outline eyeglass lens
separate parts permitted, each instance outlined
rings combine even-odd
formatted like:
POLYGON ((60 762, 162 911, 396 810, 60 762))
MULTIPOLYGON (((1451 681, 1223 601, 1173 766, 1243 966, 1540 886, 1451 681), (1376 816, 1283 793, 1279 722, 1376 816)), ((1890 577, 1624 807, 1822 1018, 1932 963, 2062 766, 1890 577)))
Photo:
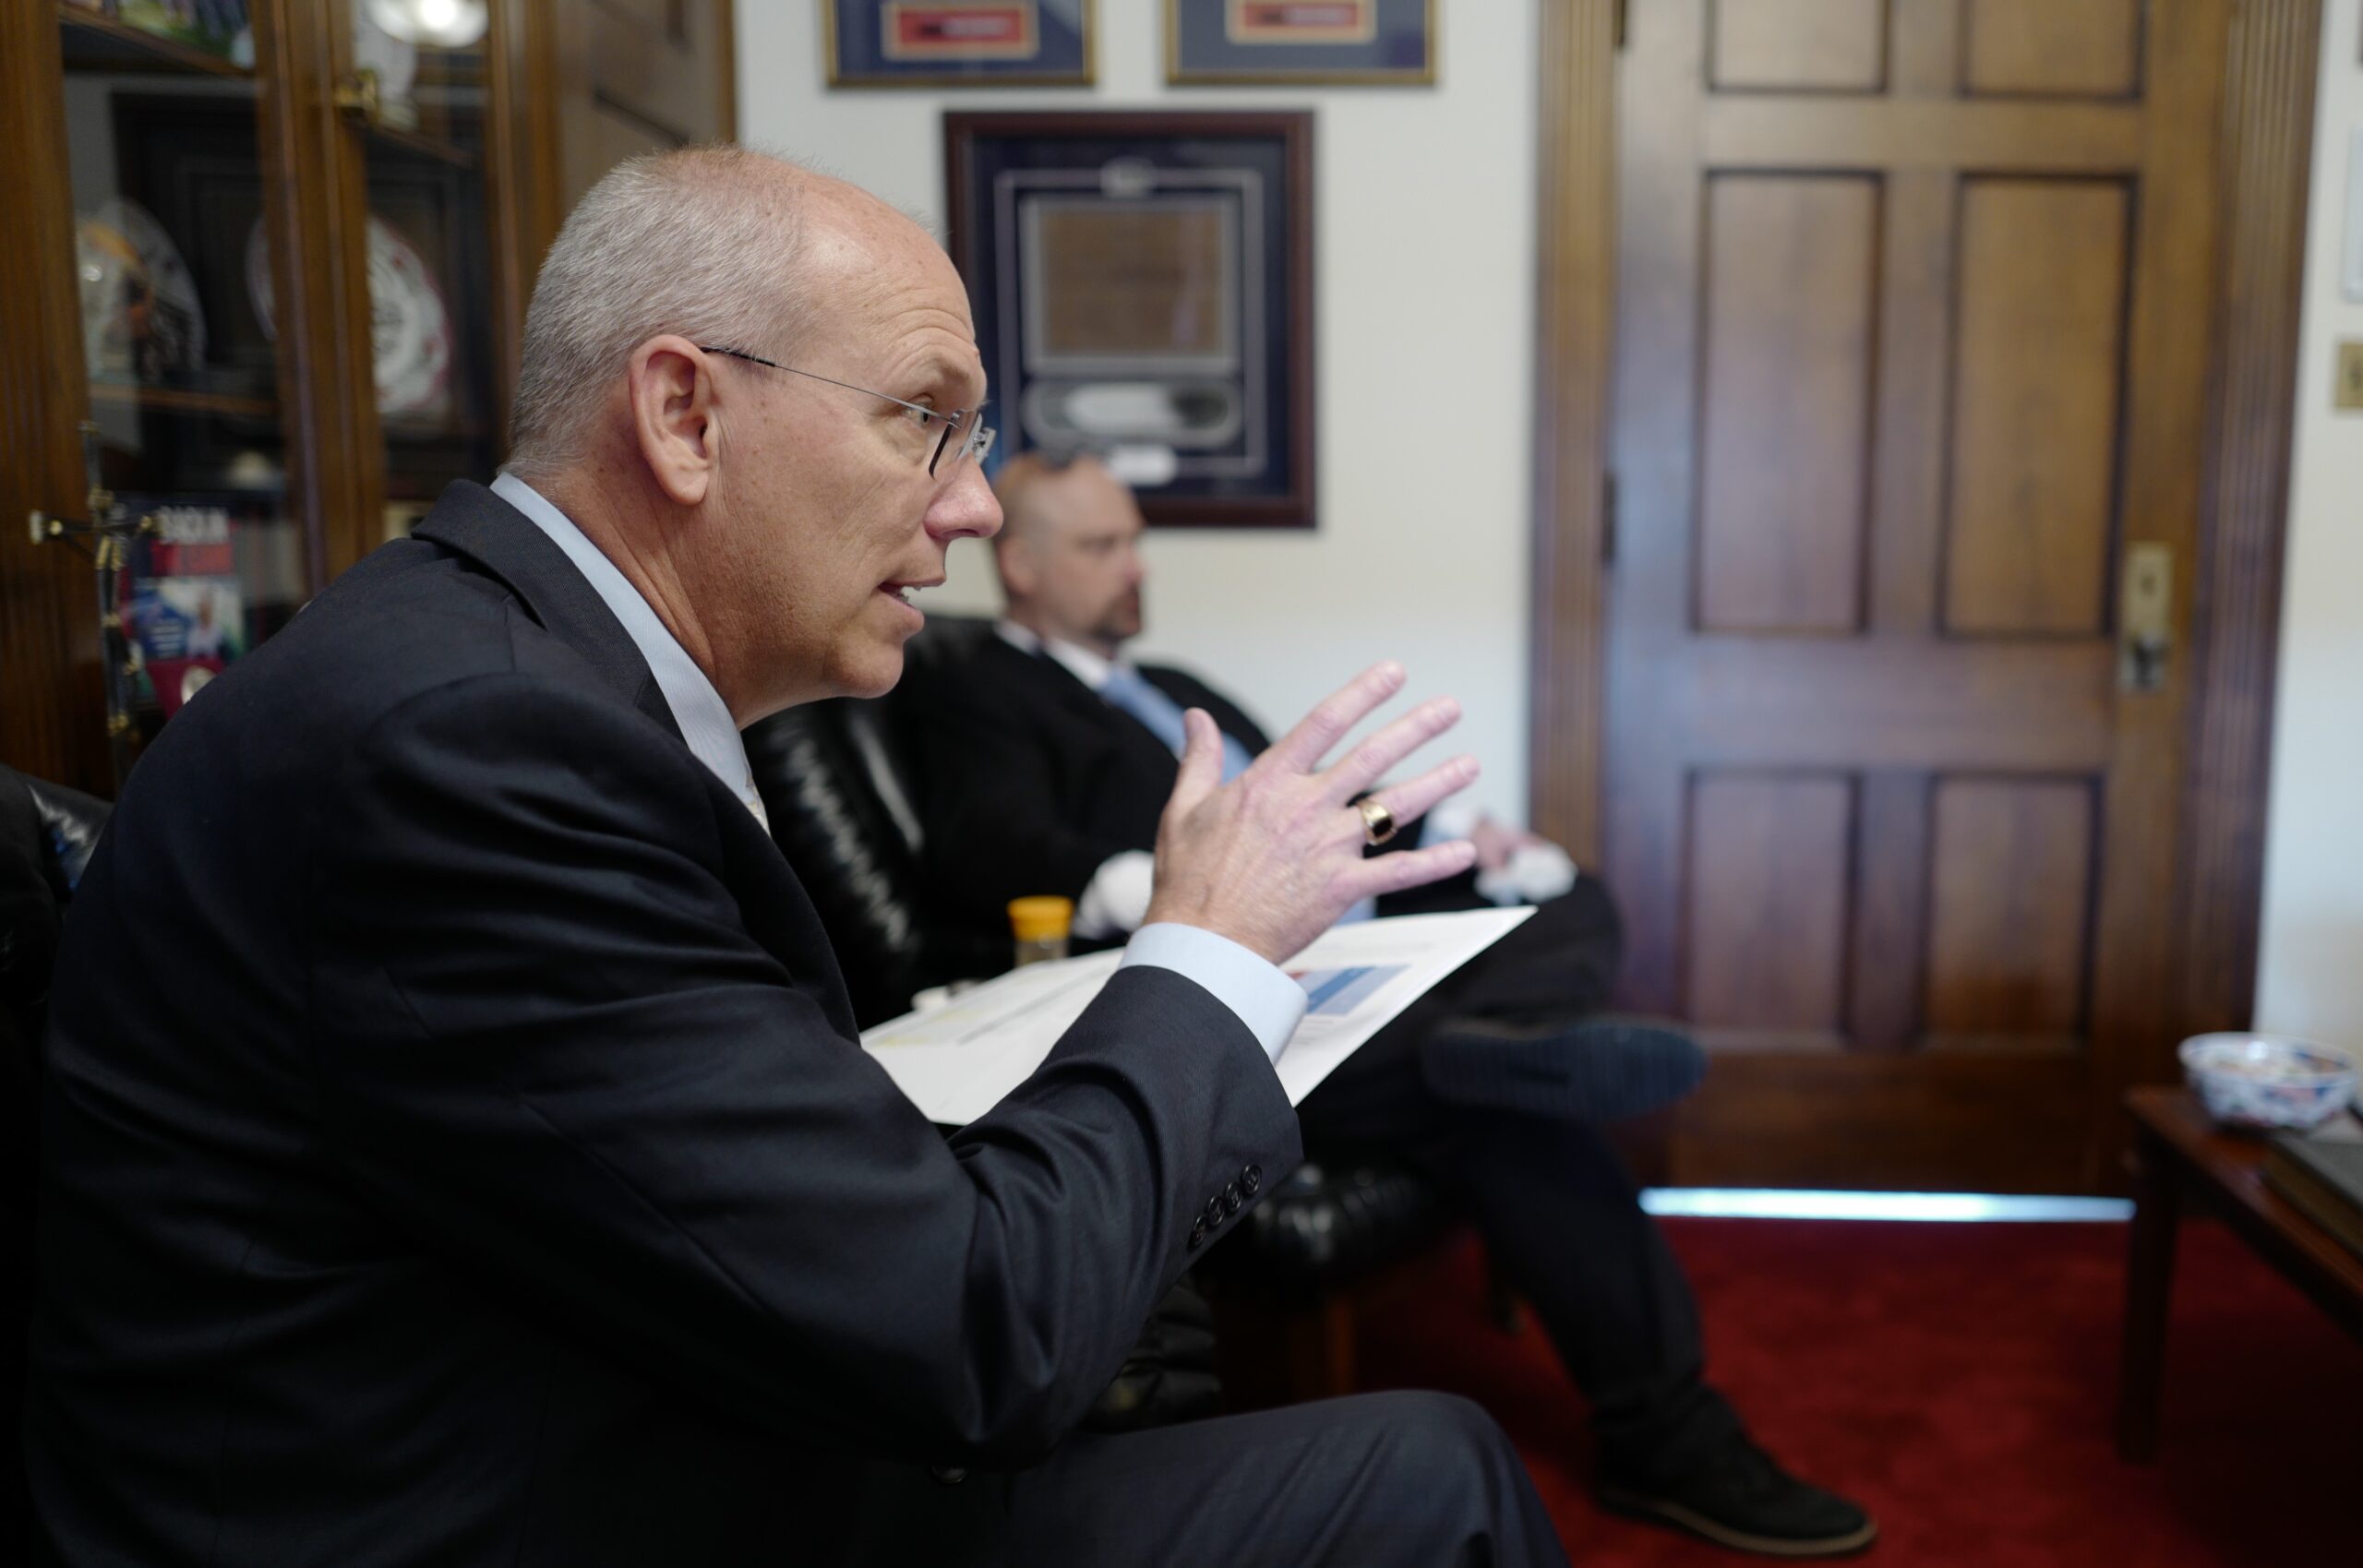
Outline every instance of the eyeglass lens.
POLYGON ((962 437, 954 456, 955 463, 972 457, 981 463, 990 449, 996 436, 995 430, 982 424, 981 410, 971 410, 957 417, 957 422, 948 421, 929 464, 930 477, 935 476, 955 433, 962 437))

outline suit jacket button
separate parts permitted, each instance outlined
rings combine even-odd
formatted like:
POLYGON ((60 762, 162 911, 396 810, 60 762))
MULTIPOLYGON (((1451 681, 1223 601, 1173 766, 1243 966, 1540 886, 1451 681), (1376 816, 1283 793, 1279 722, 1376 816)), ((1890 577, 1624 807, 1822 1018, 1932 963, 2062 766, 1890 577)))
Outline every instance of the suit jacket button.
POLYGON ((1233 1181, 1226 1186, 1221 1201, 1226 1215, 1236 1214, 1242 1203, 1241 1191, 1239 1182, 1233 1181))
POLYGON ((1204 1221, 1201 1219, 1193 1222, 1188 1239, 1189 1249, 1194 1251, 1202 1247, 1206 1238, 1207 1228, 1204 1221))
POLYGON ((1217 1195, 1210 1198, 1201 1216, 1204 1224, 1210 1229, 1218 1227, 1226 1215, 1221 1197, 1217 1195))
POLYGON ((1239 1184, 1241 1191, 1248 1196, 1253 1197, 1260 1189, 1261 1178, 1260 1166, 1250 1165, 1244 1168, 1239 1179, 1239 1184))
POLYGON ((944 1485, 957 1485, 963 1483, 967 1478, 968 1471, 963 1467, 946 1466, 930 1467, 930 1476, 939 1483, 944 1485))

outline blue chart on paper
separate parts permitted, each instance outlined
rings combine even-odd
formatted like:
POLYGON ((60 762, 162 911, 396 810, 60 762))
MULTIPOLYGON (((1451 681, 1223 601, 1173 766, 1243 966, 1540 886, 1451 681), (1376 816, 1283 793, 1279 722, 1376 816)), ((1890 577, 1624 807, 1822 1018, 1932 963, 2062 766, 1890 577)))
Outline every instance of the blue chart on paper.
POLYGON ((1310 1016, 1343 1016, 1403 971, 1404 964, 1381 965, 1361 965, 1295 972, 1293 976, 1308 993, 1310 1016))

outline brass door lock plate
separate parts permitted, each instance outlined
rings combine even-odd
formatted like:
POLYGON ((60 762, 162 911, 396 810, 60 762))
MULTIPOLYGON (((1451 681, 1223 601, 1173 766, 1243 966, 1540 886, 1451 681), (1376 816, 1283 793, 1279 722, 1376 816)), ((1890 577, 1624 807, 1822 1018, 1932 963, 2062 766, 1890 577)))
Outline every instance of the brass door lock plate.
POLYGON ((2172 644, 2173 564, 2170 548, 2158 543, 2139 543, 2127 546, 2120 586, 2118 687, 2121 691, 2134 693, 2155 691, 2164 685, 2172 644))
POLYGON ((2340 410, 2363 409, 2363 340, 2343 340, 2338 342, 2333 402, 2333 407, 2340 410))

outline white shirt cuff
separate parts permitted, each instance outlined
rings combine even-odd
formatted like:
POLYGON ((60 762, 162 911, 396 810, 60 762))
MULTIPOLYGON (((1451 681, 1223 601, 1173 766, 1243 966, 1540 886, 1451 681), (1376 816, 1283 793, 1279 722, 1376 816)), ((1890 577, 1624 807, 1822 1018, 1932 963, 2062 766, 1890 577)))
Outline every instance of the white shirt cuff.
POLYGON ((1119 968, 1143 964, 1167 968, 1197 983, 1232 1011, 1256 1037, 1268 1057, 1276 1060, 1305 1014, 1309 1001, 1302 987, 1282 970, 1240 944, 1203 928, 1173 922, 1161 922, 1143 927, 1128 944, 1119 968))
POLYGON ((1105 940, 1134 932, 1144 922, 1154 890, 1154 855, 1148 851, 1121 852, 1101 864, 1077 902, 1074 924, 1074 935, 1086 940, 1105 940))
POLYGON ((1567 893, 1576 880, 1579 871, 1564 849, 1546 841, 1522 846, 1513 853, 1507 865, 1497 871, 1481 873, 1475 881, 1479 894, 1500 906, 1542 903, 1567 893))
POLYGON ((1421 847, 1431 847, 1469 837, 1484 813, 1481 809, 1457 795, 1439 802, 1421 820, 1421 847))

